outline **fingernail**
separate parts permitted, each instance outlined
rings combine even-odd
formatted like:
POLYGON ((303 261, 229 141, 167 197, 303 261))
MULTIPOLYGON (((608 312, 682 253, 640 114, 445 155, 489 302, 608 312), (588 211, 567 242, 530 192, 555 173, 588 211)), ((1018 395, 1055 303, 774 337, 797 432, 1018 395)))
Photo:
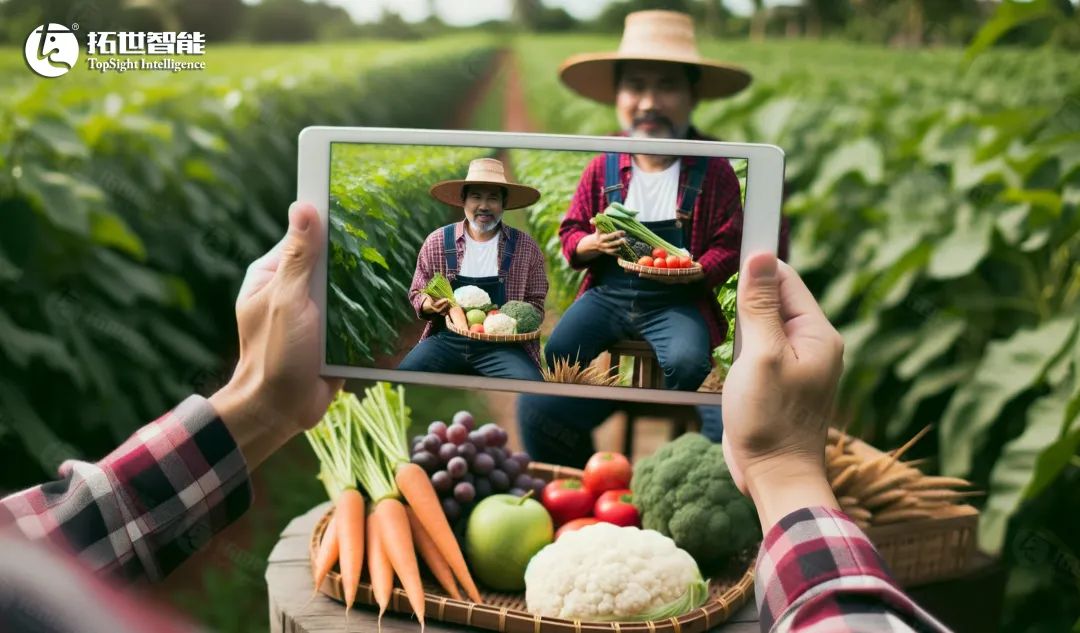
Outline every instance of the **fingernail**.
POLYGON ((310 219, 306 214, 299 219, 298 224, 298 229, 302 232, 306 232, 310 225, 310 219))
POLYGON ((776 276, 777 270, 777 260, 775 256, 771 255, 755 255, 750 260, 747 267, 751 278, 761 280, 771 280, 776 276))

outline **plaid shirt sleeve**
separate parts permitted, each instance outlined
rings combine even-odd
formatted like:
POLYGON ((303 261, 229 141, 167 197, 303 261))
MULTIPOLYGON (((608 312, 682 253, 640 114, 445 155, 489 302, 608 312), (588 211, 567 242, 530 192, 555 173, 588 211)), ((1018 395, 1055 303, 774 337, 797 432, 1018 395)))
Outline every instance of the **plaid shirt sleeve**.
POLYGON ((946 627, 915 604, 896 584, 887 571, 883 561, 866 535, 841 511, 825 508, 808 508, 795 511, 782 519, 766 534, 757 560, 755 590, 762 631, 812 633, 949 631, 946 627))
POLYGON ((252 495, 247 466, 232 436, 207 400, 193 395, 157 420, 144 427, 101 461, 94 463, 70 460, 61 464, 59 480, 33 487, 0 499, 0 527, 10 523, 28 539, 44 539, 74 554, 92 571, 131 580, 139 578, 161 579, 207 542, 210 537, 244 513, 250 504, 252 495))
POLYGON ((563 253, 570 266, 575 269, 583 269, 588 265, 576 256, 576 249, 582 239, 596 231, 590 222, 595 210, 600 210, 603 202, 604 156, 601 154, 592 160, 583 172, 569 208, 559 228, 559 235, 562 245, 563 253))
POLYGON ((423 319, 431 319, 430 315, 423 313, 422 308, 426 295, 422 294, 423 290, 439 270, 434 263, 444 255, 438 239, 433 239, 437 232, 433 232, 425 240, 418 254, 416 267, 409 291, 409 298, 418 318, 423 319))

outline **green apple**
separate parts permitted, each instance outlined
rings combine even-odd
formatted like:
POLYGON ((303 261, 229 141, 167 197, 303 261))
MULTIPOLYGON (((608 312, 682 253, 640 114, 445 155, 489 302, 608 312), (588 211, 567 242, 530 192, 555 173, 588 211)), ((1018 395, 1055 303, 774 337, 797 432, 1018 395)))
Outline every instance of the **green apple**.
POLYGON ((471 325, 479 324, 483 324, 484 321, 487 315, 481 310, 477 309, 473 309, 468 311, 466 315, 468 323, 471 325))
POLYGON ((531 557, 553 541, 553 526, 552 519, 543 505, 527 495, 523 497, 506 494, 497 494, 484 499, 473 510, 468 521, 466 532, 466 552, 470 569, 479 581, 490 588, 502 591, 520 591, 525 589, 524 574, 531 557))

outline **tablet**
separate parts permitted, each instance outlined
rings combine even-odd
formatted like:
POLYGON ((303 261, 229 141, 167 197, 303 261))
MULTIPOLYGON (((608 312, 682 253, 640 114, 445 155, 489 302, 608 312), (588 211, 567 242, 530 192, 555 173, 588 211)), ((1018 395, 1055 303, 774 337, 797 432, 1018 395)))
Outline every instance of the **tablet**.
POLYGON ((384 128, 308 127, 299 134, 298 199, 316 206, 329 241, 312 280, 311 295, 321 311, 322 375, 476 389, 682 404, 721 404, 719 359, 733 345, 720 301, 722 288, 750 252, 777 251, 784 163, 783 151, 772 145, 680 140, 384 128))

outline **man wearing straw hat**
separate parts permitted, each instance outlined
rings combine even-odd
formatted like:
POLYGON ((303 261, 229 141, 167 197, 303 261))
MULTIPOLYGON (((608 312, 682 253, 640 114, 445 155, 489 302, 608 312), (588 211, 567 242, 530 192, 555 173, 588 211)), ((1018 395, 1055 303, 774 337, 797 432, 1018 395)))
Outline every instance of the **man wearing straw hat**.
MULTIPOLYGON (((743 213, 740 183, 727 159, 610 153, 595 157, 587 166, 559 231, 564 254, 571 267, 586 270, 578 297, 559 321, 544 350, 549 365, 561 357, 585 365, 621 338, 644 338, 654 349, 668 389, 697 390, 712 369, 711 350, 723 342, 727 329, 713 290, 738 270, 743 213), (639 211, 638 219, 666 241, 689 250, 702 269, 698 276, 667 277, 630 273, 617 266, 617 255, 624 233, 601 233, 592 222, 611 202, 621 202, 639 211)), ((699 55, 690 15, 669 11, 642 11, 628 14, 618 51, 574 55, 561 64, 560 79, 573 91, 592 100, 614 105, 621 135, 644 138, 710 140, 691 125, 691 115, 699 101, 734 95, 750 83, 749 72, 699 55)), ((549 457, 587 456, 592 444, 588 432, 611 413, 615 403, 530 396, 519 399, 519 419, 529 452, 549 457), (579 431, 581 438, 568 450, 565 432, 552 433, 552 426, 579 431)), ((781 257, 785 254, 786 236, 781 236, 781 257)))
POLYGON ((471 161, 466 178, 439 182, 431 187, 430 194, 439 201, 464 210, 464 220, 437 229, 427 237, 419 253, 409 297, 418 317, 428 320, 420 341, 401 362, 397 369, 533 380, 541 380, 538 342, 500 343, 472 340, 445 329, 444 317, 451 307, 446 299, 435 300, 421 292, 437 273, 443 274, 455 289, 464 286, 476 286, 487 292, 497 306, 515 299, 532 304, 543 313, 548 286, 543 255, 535 240, 525 233, 502 223, 503 211, 527 207, 536 202, 541 194, 536 188, 507 181, 502 162, 491 157, 471 161))

